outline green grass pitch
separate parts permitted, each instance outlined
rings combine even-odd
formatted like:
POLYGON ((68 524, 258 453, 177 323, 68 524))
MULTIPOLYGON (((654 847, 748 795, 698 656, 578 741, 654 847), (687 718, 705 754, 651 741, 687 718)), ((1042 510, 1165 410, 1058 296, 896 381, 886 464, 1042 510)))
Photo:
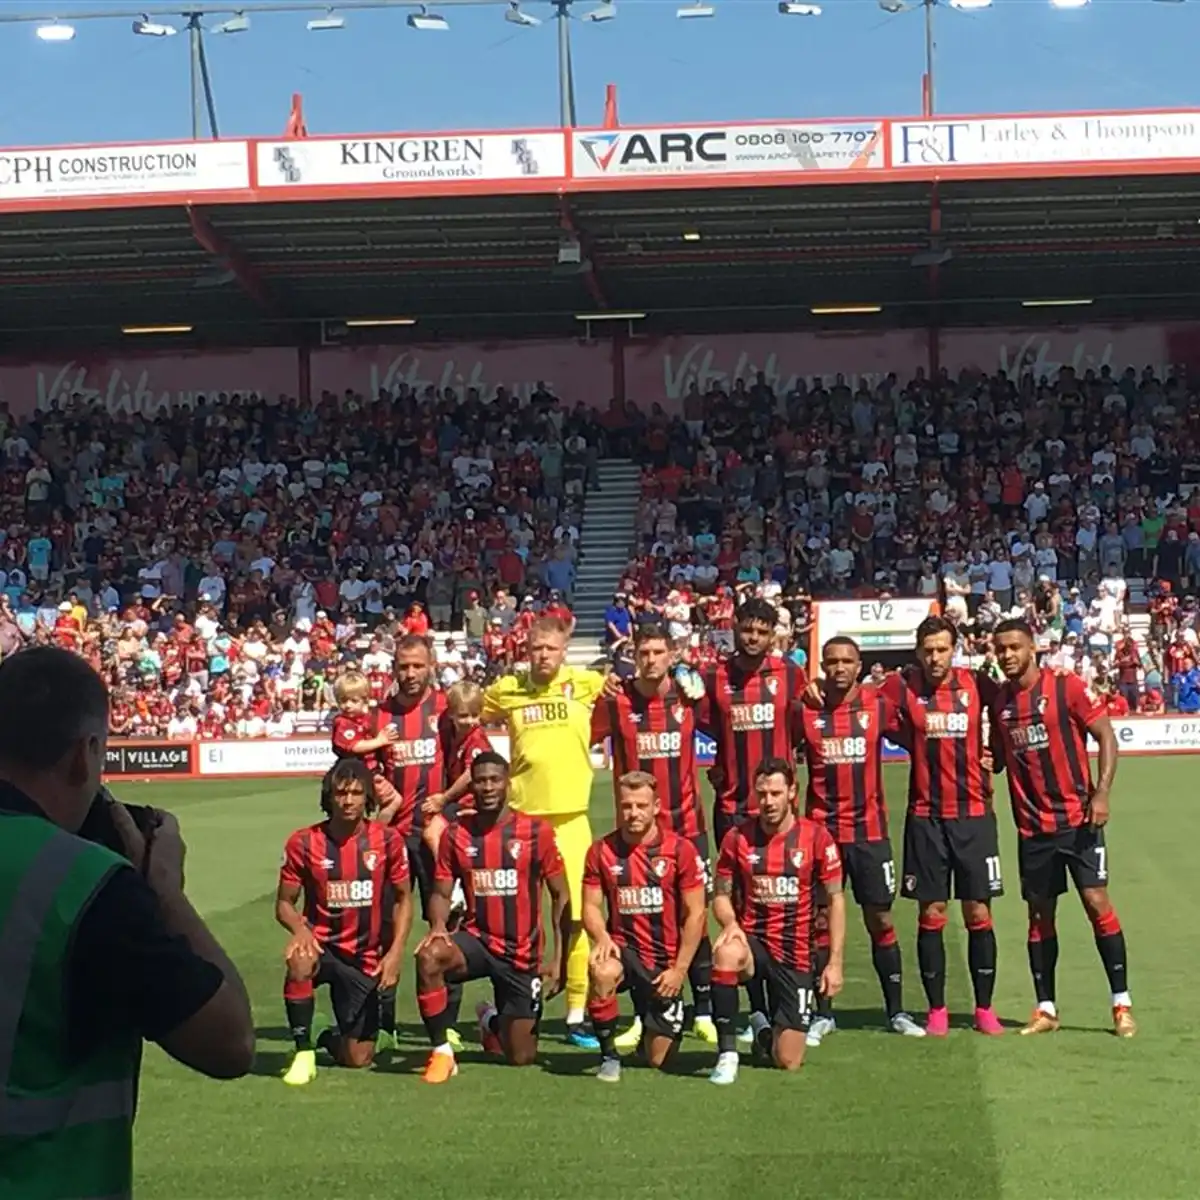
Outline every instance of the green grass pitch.
MULTIPOLYGON (((629 1200, 675 1196, 895 1200, 1192 1200, 1200 1194, 1200 1048, 1197 1043, 1200 952, 1193 913, 1200 832, 1195 759, 1126 759, 1118 776, 1110 841, 1114 900, 1128 936, 1132 991, 1142 1032, 1130 1043, 1111 1036, 1106 982, 1076 898, 1065 896, 1060 914, 1059 1002, 1065 1028, 1052 1037, 984 1039, 958 1023, 944 1043, 884 1035, 866 939, 853 910, 839 1032, 812 1054, 799 1076, 746 1068, 734 1088, 715 1089, 703 1080, 712 1056, 698 1041, 686 1040, 673 1076, 630 1068, 617 1088, 596 1085, 593 1056, 560 1044, 561 999, 551 1006, 540 1066, 519 1072, 463 1054, 459 1078, 437 1089, 419 1081, 426 1046, 415 1011, 411 965, 400 986, 405 1053, 365 1074, 326 1068, 307 1089, 287 1089, 277 1077, 290 1056, 281 1001, 283 932, 273 923, 272 900, 284 837, 318 814, 315 781, 231 781, 119 786, 118 795, 176 810, 188 841, 187 890, 239 964, 254 999, 260 1051, 253 1077, 229 1084, 200 1080, 149 1047, 144 1070, 137 1135, 137 1195, 145 1200, 275 1200, 297 1196, 373 1200, 405 1195, 428 1200, 629 1200)), ((1024 948, 1025 921, 1016 886, 1014 839, 1004 820, 1007 895, 995 908, 1000 950, 996 1006, 1005 1020, 1023 1021, 1032 1005, 1024 948)), ((956 921, 948 929, 951 1011, 970 1016, 964 934, 956 921)), ((907 1003, 924 1010, 915 960, 913 904, 896 907, 905 955, 907 1003)), ((592 815, 598 831, 611 827, 609 780, 597 776, 592 815)), ((890 767, 887 781, 895 811, 903 801, 903 768, 890 767)), ((462 1031, 473 1044, 473 991, 467 991, 462 1031)))

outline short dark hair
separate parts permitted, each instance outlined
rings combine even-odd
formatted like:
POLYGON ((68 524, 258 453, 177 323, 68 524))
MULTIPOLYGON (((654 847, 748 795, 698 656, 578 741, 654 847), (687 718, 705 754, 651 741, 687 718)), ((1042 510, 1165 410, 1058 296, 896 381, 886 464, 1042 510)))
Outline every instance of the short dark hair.
POLYGON ((836 635, 826 640, 822 647, 822 658, 826 651, 832 647, 843 646, 853 649, 857 655, 861 658, 861 650, 857 642, 853 638, 846 635, 836 635))
POLYGON ((1023 618, 1008 618, 999 622, 993 630, 993 637, 1006 633, 1015 632, 1023 634, 1031 640, 1034 640, 1034 632, 1028 621, 1023 618))
POLYGON ((774 628, 778 622, 778 611, 774 605, 759 597, 750 597, 742 602, 738 607, 735 614, 735 624, 741 624, 752 621, 764 623, 774 628))
POLYGON ((659 621, 640 624, 634 632, 633 640, 635 647, 640 647, 644 642, 661 640, 671 644, 672 640, 666 627, 659 621))
POLYGON ((476 755, 471 764, 471 773, 473 777, 476 768, 482 765, 492 765, 499 766, 508 775, 509 769, 509 763, 503 756, 494 750, 487 750, 476 755))
POLYGON ((107 729, 109 705, 107 688, 101 678, 85 659, 67 650, 51 646, 37 646, 16 653, 0 663, 0 763, 32 770, 48 770, 58 764, 92 724, 107 729))
POLYGON ((399 655, 403 651, 422 649, 432 656, 433 646, 431 639, 423 635, 414 633, 405 633, 395 641, 393 656, 399 655))
POLYGON ((789 786, 795 785, 796 777, 794 766, 787 759, 780 757, 767 757, 761 761, 755 769, 754 775, 755 779, 778 774, 785 778, 789 786))
POLYGON ((378 803, 373 774, 362 759, 353 757, 346 757, 338 760, 322 779, 320 805, 327 817, 333 814, 333 798, 339 786, 349 782, 356 782, 362 784, 366 805, 367 816, 372 814, 378 809, 378 803))
POLYGON ((945 633, 949 635, 953 645, 957 645, 959 635, 958 628, 954 622, 943 616, 936 614, 932 614, 920 622, 916 631, 916 645, 920 646, 926 638, 945 633))

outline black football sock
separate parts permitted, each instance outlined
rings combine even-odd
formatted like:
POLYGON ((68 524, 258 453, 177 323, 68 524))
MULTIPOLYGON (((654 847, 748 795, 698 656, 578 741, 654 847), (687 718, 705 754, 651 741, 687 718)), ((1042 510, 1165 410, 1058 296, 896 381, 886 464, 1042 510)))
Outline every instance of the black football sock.
POLYGON ((719 1053, 737 1052, 737 1030, 739 999, 737 973, 713 969, 712 974, 712 1005, 718 1040, 719 1053))
POLYGON ((766 1014, 767 1008, 766 983, 761 978, 754 976, 748 981, 746 985, 751 1011, 766 1014))
POLYGON ((688 976, 693 999, 696 1017, 712 1017, 712 966, 711 943, 709 938, 706 934, 701 941, 688 972, 688 976))
POLYGON ((312 1028, 315 1011, 315 998, 312 980, 300 981, 286 980, 284 987, 284 996, 287 1021, 297 1051, 309 1051, 313 1050, 312 1037, 312 1028))
POLYGON ((456 1028, 459 1020, 463 994, 463 983, 447 982, 448 1001, 447 1008, 447 1023, 449 1028, 456 1028))
POLYGON ((946 923, 945 914, 931 915, 919 919, 917 943, 918 966, 930 1010, 945 1008, 946 972, 946 956, 943 931, 946 923))
POLYGON ((1055 925, 1051 922, 1036 924, 1031 922, 1027 945, 1028 957, 1037 1003, 1054 1003, 1056 998, 1056 984, 1055 977, 1058 955, 1058 942, 1055 925))
POLYGON ((333 1029, 324 1029, 316 1040, 316 1044, 317 1048, 323 1050, 332 1057, 337 1057, 334 1045, 337 1034, 333 1029))
POLYGON ((448 1000, 447 989, 444 985, 427 991, 418 992, 417 999, 419 1008, 431 1046, 437 1048, 447 1043, 448 1015, 448 1000))
POLYGON ((615 1042, 619 1012, 617 996, 590 999, 587 1008, 597 1038, 600 1044, 601 1058, 618 1058, 615 1042))
POLYGON ((814 1011, 816 1016, 832 1018, 833 1014, 833 998, 825 993, 820 986, 823 973, 829 961, 830 953, 828 946, 818 946, 814 951, 814 1011))
POLYGON ((1111 911, 1104 916, 1099 918, 1093 922, 1096 946, 1103 964, 1113 996, 1123 995, 1128 992, 1126 956, 1126 947, 1122 928, 1115 912, 1111 911))
POLYGON ((380 1032, 394 1036, 396 1029, 396 988, 379 989, 378 996, 379 1015, 378 1022, 380 1032))
POLYGON ((990 915, 983 924, 968 924, 968 962, 977 1008, 991 1008, 995 983, 997 958, 997 943, 990 915))
POLYGON ((889 929, 876 937, 872 936, 872 962, 882 989, 887 1014, 890 1019, 903 1010, 902 991, 902 962, 900 950, 894 929, 889 929))

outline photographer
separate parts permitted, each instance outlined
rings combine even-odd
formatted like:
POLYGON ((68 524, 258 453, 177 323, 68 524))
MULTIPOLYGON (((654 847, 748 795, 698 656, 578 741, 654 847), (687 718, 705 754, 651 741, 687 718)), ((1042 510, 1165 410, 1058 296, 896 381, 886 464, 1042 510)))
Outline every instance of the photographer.
POLYGON ((149 809, 126 809, 101 790, 109 706, 103 682, 84 660, 65 650, 36 646, 0 664, 0 1134, 0 1196, 129 1197, 132 1187, 132 1136, 142 1039, 157 1041, 175 1060, 213 1078, 235 1078, 248 1072, 253 1060, 254 1032, 247 994, 238 973, 182 893, 183 845, 175 818, 149 809))

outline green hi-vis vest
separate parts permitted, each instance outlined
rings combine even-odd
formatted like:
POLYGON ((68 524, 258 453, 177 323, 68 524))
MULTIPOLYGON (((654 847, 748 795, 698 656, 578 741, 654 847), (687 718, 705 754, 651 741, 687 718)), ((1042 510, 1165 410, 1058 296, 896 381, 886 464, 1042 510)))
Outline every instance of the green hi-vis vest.
POLYGON ((68 1061, 67 969, 72 939, 78 922, 101 885, 125 860, 108 850, 68 834, 41 817, 0 813, 0 1196, 7 1200, 112 1200, 131 1196, 134 1098, 141 1043, 136 1038, 102 1048, 81 1064, 68 1061))

